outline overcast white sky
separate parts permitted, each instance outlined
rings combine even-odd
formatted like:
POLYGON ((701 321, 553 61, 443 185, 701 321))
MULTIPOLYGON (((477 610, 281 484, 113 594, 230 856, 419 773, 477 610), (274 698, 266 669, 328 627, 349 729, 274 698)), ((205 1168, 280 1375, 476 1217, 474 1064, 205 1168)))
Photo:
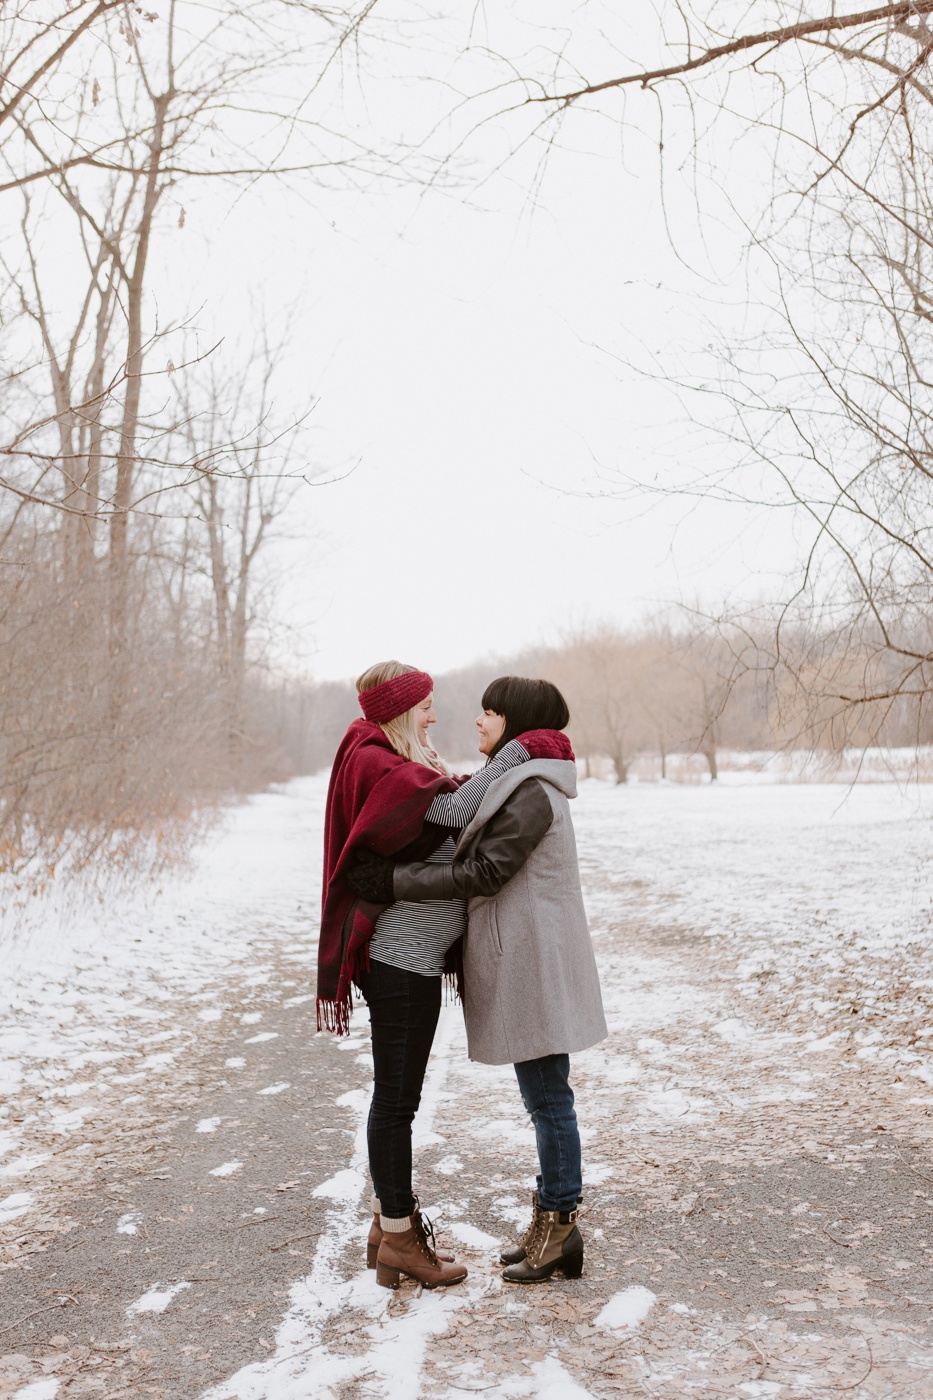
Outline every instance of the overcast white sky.
MULTIPOLYGON (((288 365, 289 393, 317 398, 311 442, 319 465, 345 479, 301 492, 290 513, 284 605, 297 658, 308 657, 318 678, 354 675, 377 659, 393 656, 439 670, 546 639, 567 626, 605 619, 628 623, 667 601, 709 602, 767 591, 767 572, 780 567, 789 543, 775 523, 683 501, 623 502, 586 495, 615 471, 666 478, 676 471, 672 443, 682 457, 708 450, 673 420, 679 411, 672 395, 623 363, 703 337, 702 317, 718 319, 718 300, 742 300, 736 236, 714 227, 727 285, 712 289, 682 265, 700 256, 695 207, 673 186, 668 210, 681 257, 674 256, 661 216, 654 150, 629 138, 623 162, 616 125, 580 124, 575 153, 555 152, 534 208, 529 192, 535 166, 521 161, 484 188, 422 195, 410 188, 349 194, 264 187, 222 211, 216 203, 186 211, 187 272, 203 303, 202 322, 233 339, 260 295, 273 322, 288 308, 294 315, 294 349, 288 365)), ((747 150, 735 174, 750 179, 755 150, 747 150)), ((495 133, 472 154, 481 162, 500 139, 495 133)))

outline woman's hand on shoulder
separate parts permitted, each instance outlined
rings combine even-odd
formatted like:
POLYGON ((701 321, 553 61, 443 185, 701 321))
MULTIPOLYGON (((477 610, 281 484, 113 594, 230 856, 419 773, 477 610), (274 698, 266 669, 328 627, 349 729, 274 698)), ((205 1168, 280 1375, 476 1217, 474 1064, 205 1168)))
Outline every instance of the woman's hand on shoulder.
POLYGON ((368 850, 357 848, 352 863, 347 872, 347 880, 350 887, 357 896, 372 903, 381 904, 390 904, 394 902, 393 877, 396 863, 388 858, 377 855, 368 850))

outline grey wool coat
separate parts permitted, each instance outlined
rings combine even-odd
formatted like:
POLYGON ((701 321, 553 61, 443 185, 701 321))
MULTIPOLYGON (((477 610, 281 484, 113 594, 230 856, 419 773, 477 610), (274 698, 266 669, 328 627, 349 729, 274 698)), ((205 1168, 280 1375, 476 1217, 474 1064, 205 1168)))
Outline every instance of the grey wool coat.
POLYGON ((575 838, 568 799, 577 796, 577 774, 574 762, 539 758, 507 772, 490 786, 476 815, 459 837, 454 863, 478 847, 484 827, 522 782, 540 782, 553 809, 553 821, 518 872, 492 897, 471 897, 464 953, 464 1011, 470 1059, 489 1064, 516 1063, 549 1055, 580 1051, 602 1040, 607 1034, 597 970, 582 897, 575 838))

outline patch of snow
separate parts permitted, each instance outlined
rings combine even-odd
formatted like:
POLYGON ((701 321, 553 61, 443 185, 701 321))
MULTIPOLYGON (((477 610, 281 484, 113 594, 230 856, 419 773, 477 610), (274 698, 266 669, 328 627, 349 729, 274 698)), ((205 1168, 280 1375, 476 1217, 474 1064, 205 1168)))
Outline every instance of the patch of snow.
POLYGON ((261 1096, 268 1095, 276 1095, 286 1090, 291 1087, 289 1082, 279 1082, 268 1086, 256 1092, 261 1096))
POLYGON ((261 1032, 247 1039, 244 1044, 254 1044, 263 1043, 279 1037, 279 1033, 269 1032, 261 1032))
POLYGON ((609 1083, 624 1084, 634 1083, 644 1076, 644 1070, 642 1066, 627 1060, 623 1056, 608 1058, 604 1056, 599 1064, 593 1065, 589 1060, 585 1064, 588 1072, 597 1073, 609 1083))
POLYGON ((594 1326, 612 1331, 636 1327, 644 1320, 657 1300, 655 1294, 641 1285, 628 1288, 616 1294, 608 1301, 594 1320, 594 1326))
POLYGON ((0 1168, 0 1177, 12 1177, 24 1175, 42 1165, 51 1158, 52 1153, 38 1153, 30 1155, 24 1155, 14 1159, 0 1168))
POLYGON ((824 1037, 807 1042, 803 1049, 805 1053, 819 1053, 833 1047, 838 1041, 842 1033, 835 1032, 824 1037))
POLYGON ((479 1250, 499 1250, 502 1246, 502 1242, 488 1234, 466 1222, 456 1221, 444 1226, 446 1230, 467 1246, 479 1250))
POLYGON ((366 1179, 357 1169, 349 1168, 340 1171, 334 1176, 319 1184, 311 1193, 313 1197, 328 1199, 343 1203, 356 1202, 367 1183, 366 1179))
POLYGON ((262 1020, 262 1012, 253 1012, 251 1013, 245 1013, 240 1016, 241 1023, 245 1025, 255 1024, 262 1020))
POLYGON ((198 1018, 205 1022, 216 1022, 222 1018, 223 1013, 220 1008, 212 1007, 203 1009, 198 1012, 198 1018))
POLYGON ((497 1387, 497 1395, 509 1400, 515 1397, 533 1396, 537 1400, 594 1400, 592 1393, 579 1385, 565 1369, 556 1355, 552 1353, 543 1360, 532 1365, 528 1377, 510 1378, 497 1387))
POLYGON ((443 1175, 455 1175, 463 1172, 464 1168, 461 1159, 455 1154, 449 1154, 434 1165, 434 1171, 443 1175))
POLYGON ((80 1107, 70 1111, 54 1109, 50 1115, 52 1130, 61 1133, 69 1133, 81 1125, 90 1110, 88 1107, 80 1107))
POLYGON ((130 1317, 147 1313, 162 1313, 179 1293, 191 1287, 189 1282, 183 1281, 169 1286, 156 1285, 150 1289, 126 1309, 126 1315, 130 1317))
POLYGON ((245 1067, 246 1061, 244 1057, 229 1057, 224 1063, 226 1068, 241 1068, 245 1067))
POLYGON ((233 1160, 224 1163, 213 1169, 211 1169, 209 1174, 216 1177, 224 1178, 230 1176, 242 1167, 243 1163, 238 1160, 233 1160))
POLYGON ((138 1225, 143 1221, 143 1216, 138 1212, 128 1212, 121 1216, 117 1222, 116 1227, 117 1233, 133 1236, 137 1235, 138 1231, 138 1225))
POLYGON ((18 1389, 14 1393, 11 1400, 55 1400, 61 1384, 55 1377, 45 1377, 18 1389))
POLYGON ((532 1128, 524 1125, 519 1126, 513 1118, 506 1119, 500 1118, 473 1125, 472 1132, 476 1138, 494 1140, 499 1139, 509 1144, 512 1151, 518 1145, 536 1147, 536 1138, 532 1128))
POLYGON ((222 1121, 222 1117, 214 1116, 199 1120, 196 1125, 195 1132, 199 1134, 207 1134, 216 1132, 222 1121))
POLYGON ((683 1117, 689 1112, 691 1105, 689 1098, 678 1089, 662 1090, 646 1092, 643 1101, 644 1107, 651 1113, 666 1117, 675 1118, 683 1117))
POLYGON ((8 1131, 0 1131, 0 1157, 4 1156, 20 1146, 21 1140, 19 1134, 8 1131))
POLYGON ((494 1200, 491 1204, 497 1217, 514 1226, 519 1231, 523 1232, 528 1225, 531 1217, 531 1200, 521 1204, 512 1196, 505 1196, 494 1200))
POLYGON ((728 1043, 736 1044, 746 1041, 754 1037, 756 1033, 753 1029, 737 1018, 729 1018, 712 1027, 712 1031, 728 1043))
POLYGON ((65 1097, 73 1097, 91 1091, 94 1086, 92 1082, 79 1082, 64 1086, 57 1091, 65 1097))
POLYGON ((34 1195, 30 1192, 15 1192, 0 1201, 0 1225, 4 1225, 26 1214, 34 1202, 34 1195))
POLYGON ((617 1169, 611 1165, 595 1163, 584 1167, 582 1177, 584 1185, 597 1186, 612 1178, 617 1169))

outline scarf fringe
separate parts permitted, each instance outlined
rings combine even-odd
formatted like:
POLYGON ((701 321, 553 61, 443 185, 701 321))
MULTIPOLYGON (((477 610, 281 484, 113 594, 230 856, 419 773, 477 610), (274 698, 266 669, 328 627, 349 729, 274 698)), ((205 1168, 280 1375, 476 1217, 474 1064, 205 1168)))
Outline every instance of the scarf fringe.
POLYGON ((317 1014, 317 1031, 327 1030, 340 1036, 349 1034, 352 1008, 352 1000, 349 994, 344 998, 336 1001, 318 997, 316 1002, 317 1014))

